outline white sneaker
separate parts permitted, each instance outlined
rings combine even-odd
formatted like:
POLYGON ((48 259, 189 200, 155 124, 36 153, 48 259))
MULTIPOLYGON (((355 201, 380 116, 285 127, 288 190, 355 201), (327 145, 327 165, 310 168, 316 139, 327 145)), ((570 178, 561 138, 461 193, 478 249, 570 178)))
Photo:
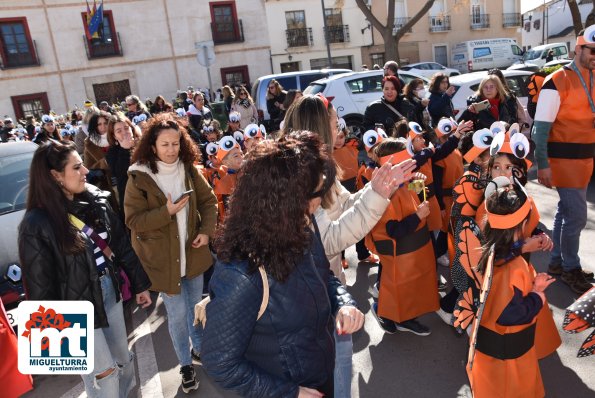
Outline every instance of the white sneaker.
POLYGON ((453 325, 453 315, 452 313, 448 313, 446 312, 440 308, 436 311, 436 314, 448 325, 453 325))
POLYGON ((372 287, 371 292, 373 298, 377 299, 379 294, 379 283, 377 282, 375 282, 372 287))
POLYGON ((449 267, 449 258, 448 254, 444 254, 437 259, 437 263, 442 266, 445 267, 449 267))

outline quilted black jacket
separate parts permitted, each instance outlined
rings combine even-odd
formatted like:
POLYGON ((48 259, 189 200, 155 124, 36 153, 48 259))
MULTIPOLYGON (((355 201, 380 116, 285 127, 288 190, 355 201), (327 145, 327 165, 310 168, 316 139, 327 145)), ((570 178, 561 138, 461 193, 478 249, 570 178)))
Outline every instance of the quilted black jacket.
MULTIPOLYGON (((109 326, 107 316, 104 308, 100 283, 93 255, 93 243, 83 234, 88 249, 81 253, 70 255, 63 253, 57 245, 49 219, 44 209, 33 209, 25 213, 23 220, 19 227, 19 251, 23 275, 23 281, 27 298, 31 300, 87 300, 93 303, 95 311, 95 329, 109 326)), ((117 292, 117 300, 120 300, 119 289, 118 267, 122 266, 130 280, 133 293, 139 293, 150 288, 150 281, 131 246, 127 232, 116 215, 108 204, 108 194, 87 183, 87 191, 74 197, 68 210, 92 228, 100 226, 102 230, 107 230, 108 234, 106 241, 115 255, 115 264, 110 264, 110 275, 117 292)))
POLYGON ((385 131, 389 136, 394 127, 394 124, 402 119, 385 104, 389 104, 394 108, 405 118, 409 121, 411 120, 415 120, 415 107, 404 96, 399 95, 395 101, 391 103, 385 100, 384 97, 369 104, 365 110, 363 123, 364 131, 374 129, 376 123, 383 124, 385 131))
POLYGON ((207 323, 204 331, 201 356, 205 370, 218 384, 243 396, 266 397, 297 397, 299 386, 314 388, 332 385, 334 362, 333 316, 344 305, 356 305, 355 301, 331 272, 319 236, 313 233, 313 243, 284 284, 268 276, 270 297, 266 310, 260 320, 256 320, 263 296, 262 280, 259 272, 247 273, 247 261, 228 263, 217 262, 210 284, 211 301, 207 307, 207 323))

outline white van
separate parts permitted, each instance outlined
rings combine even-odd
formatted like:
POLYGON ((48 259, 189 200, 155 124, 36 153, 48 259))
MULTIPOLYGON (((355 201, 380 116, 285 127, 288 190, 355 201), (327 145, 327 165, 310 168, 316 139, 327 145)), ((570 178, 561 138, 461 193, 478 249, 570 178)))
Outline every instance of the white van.
POLYGON ((534 47, 526 51, 521 60, 515 63, 510 69, 525 69, 529 66, 533 66, 538 69, 544 66, 546 62, 546 58, 549 51, 552 50, 554 59, 555 60, 569 59, 569 52, 566 44, 562 42, 557 43, 551 43, 534 47))
POLYGON ((467 41, 459 43, 453 46, 451 53, 451 61, 450 66, 457 69, 462 73, 475 71, 486 70, 493 68, 506 68, 522 58, 523 52, 514 39, 508 38, 498 38, 494 39, 487 39, 467 41))

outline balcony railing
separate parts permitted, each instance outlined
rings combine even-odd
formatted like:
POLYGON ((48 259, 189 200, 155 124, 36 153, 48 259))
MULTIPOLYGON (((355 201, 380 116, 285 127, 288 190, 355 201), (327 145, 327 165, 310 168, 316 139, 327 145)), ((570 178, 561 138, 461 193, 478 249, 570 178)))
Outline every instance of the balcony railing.
MULTIPOLYGON (((395 18, 393 28, 393 32, 392 30, 393 35, 397 35, 396 34, 405 24, 409 22, 411 18, 407 17, 402 17, 398 18, 395 18)), ((412 33, 412 28, 411 28, 405 33, 412 33)))
POLYGON ((89 60, 94 59, 118 56, 123 56, 123 54, 120 37, 118 32, 115 32, 115 36, 110 39, 108 39, 104 42, 94 39, 89 41, 85 35, 82 36, 85 47, 87 57, 89 60))
POLYGON ((521 27, 522 25, 522 18, 520 13, 504 13, 502 14, 503 18, 503 27, 521 27))
POLYGON ((230 23, 226 24, 220 23, 211 23, 211 28, 213 40, 214 44, 224 44, 240 42, 244 42, 244 36, 242 20, 240 19, 235 23, 230 23))
POLYGON ((474 14, 472 15, 471 16, 471 29, 485 29, 490 27, 489 18, 489 14, 474 14))
POLYGON ((441 16, 429 16, 430 27, 429 28, 430 32, 443 32, 451 30, 451 20, 449 15, 445 15, 441 16))
POLYGON ((37 50, 36 41, 32 39, 33 48, 29 48, 29 52, 23 53, 12 54, 8 53, 5 57, 0 57, 0 68, 1 70, 32 66, 40 66, 41 64, 39 59, 37 50))
POLYGON ((312 28, 299 28, 295 29, 286 29, 286 35, 288 47, 311 46, 313 43, 312 28))
POLYGON ((345 43, 350 41, 349 30, 349 25, 338 25, 334 26, 326 26, 325 36, 328 43, 345 43))

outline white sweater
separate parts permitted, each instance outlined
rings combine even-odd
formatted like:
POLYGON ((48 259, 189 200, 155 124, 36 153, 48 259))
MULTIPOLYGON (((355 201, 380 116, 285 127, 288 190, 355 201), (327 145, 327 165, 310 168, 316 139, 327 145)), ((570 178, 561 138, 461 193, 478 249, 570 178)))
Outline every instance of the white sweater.
MULTIPOLYGON (((135 164, 130 167, 128 171, 137 170, 146 173, 154 180, 159 188, 164 194, 166 198, 170 193, 172 202, 176 200, 185 190, 185 172, 183 162, 178 160, 176 163, 168 164, 161 161, 157 161, 158 173, 154 174, 148 166, 135 164)), ((186 244, 188 237, 187 223, 189 204, 186 204, 186 206, 176 214, 176 218, 177 224, 180 248, 180 262, 181 276, 184 277, 186 273, 186 244)))

